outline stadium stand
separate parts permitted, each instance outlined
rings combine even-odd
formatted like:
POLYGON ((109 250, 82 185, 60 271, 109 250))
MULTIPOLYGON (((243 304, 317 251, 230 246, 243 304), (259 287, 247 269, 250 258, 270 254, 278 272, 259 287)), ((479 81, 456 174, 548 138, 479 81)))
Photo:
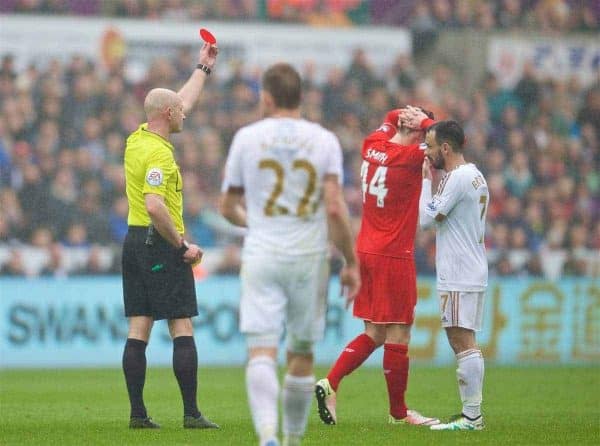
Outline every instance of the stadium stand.
POLYGON ((596 0, 436 0, 417 1, 413 0, 398 1, 378 0, 180 0, 0 0, 0 13, 45 14, 127 17, 131 18, 183 20, 192 21, 202 19, 298 22, 320 25, 380 24, 410 26, 414 29, 457 28, 498 29, 535 29, 555 33, 567 31, 598 31, 600 15, 600 2, 596 0))
MULTIPOLYGON (((529 67, 514 89, 503 89, 491 73, 468 96, 460 92, 459 75, 452 65, 438 60, 430 71, 421 71, 410 55, 398 55, 392 68, 383 74, 374 69, 364 50, 356 49, 350 66, 332 69, 323 83, 313 80, 308 62, 304 76, 307 89, 303 106, 307 118, 320 121, 339 136, 345 155, 345 190, 356 225, 360 213, 359 145, 367 131, 377 127, 386 111, 400 101, 418 104, 435 111, 437 117, 458 119, 466 128, 468 160, 475 162, 487 177, 492 196, 486 238, 492 275, 542 276, 553 279, 566 275, 598 277, 600 270, 600 80, 585 88, 575 82, 545 79, 529 67)), ((194 56, 184 47, 170 60, 157 58, 139 83, 128 81, 123 64, 105 73, 91 61, 74 54, 69 61, 17 68, 11 54, 2 54, 0 81, 0 275, 34 276, 41 275, 109 274, 119 271, 119 247, 126 231, 127 207, 121 163, 125 136, 143 121, 141 100, 152 85, 178 87, 193 66, 194 56)), ((330 18, 332 11, 345 17, 326 24, 369 23, 408 26, 413 32, 413 41, 424 45, 446 27, 502 30, 519 28, 558 31, 598 31, 600 20, 600 2, 512 0, 497 2, 478 0, 404 2, 410 7, 394 8, 397 2, 321 1, 174 1, 124 0, 114 2, 53 0, 0 0, 0 12, 124 16, 162 19, 277 20, 322 24, 313 11, 330 18)), ((225 155, 235 129, 258 118, 256 106, 260 73, 240 61, 227 79, 215 76, 181 134, 175 140, 186 189, 185 219, 189 237, 212 254, 206 268, 209 273, 237 273, 242 232, 228 225, 215 210, 225 155)), ((434 273, 434 232, 419 232, 417 240, 417 269, 422 274, 434 273)))

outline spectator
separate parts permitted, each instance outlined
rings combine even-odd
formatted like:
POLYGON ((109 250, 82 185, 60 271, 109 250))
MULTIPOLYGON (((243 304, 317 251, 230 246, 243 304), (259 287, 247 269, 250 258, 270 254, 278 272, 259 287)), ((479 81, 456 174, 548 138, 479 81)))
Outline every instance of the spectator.
POLYGON ((76 206, 78 195, 78 186, 73 168, 63 167, 56 171, 55 176, 50 185, 49 197, 39 210, 32 210, 32 218, 38 211, 47 216, 48 220, 52 223, 53 231, 61 238, 66 232, 69 225, 76 213, 76 206))
POLYGON ((438 37, 438 32, 435 20, 427 3, 423 2, 417 2, 413 11, 413 14, 410 21, 410 26, 412 33, 412 39, 413 55, 416 57, 420 57, 428 53, 436 42, 438 37))
POLYGON ((497 23, 499 27, 509 29, 521 27, 523 12, 521 0, 500 0, 497 10, 497 23))
POLYGON ((585 225, 578 224, 570 228, 568 236, 568 245, 569 251, 567 260, 564 267, 566 273, 576 276, 593 276, 598 273, 598 269, 600 266, 600 255, 598 251, 594 252, 588 245, 589 237, 585 225))
POLYGON ((526 154, 522 151, 514 153, 514 154, 510 163, 504 171, 505 184, 509 193, 518 198, 523 198, 533 183, 533 177, 529 169, 529 161, 526 154))
POLYGON ((114 201, 108 219, 111 239, 119 243, 123 242, 128 229, 127 219, 128 213, 128 206, 126 197, 122 196, 114 201))
POLYGON ((399 88, 410 91, 414 88, 417 76, 415 68, 409 55, 407 54, 399 54, 396 58, 395 62, 391 69, 391 74, 393 79, 399 88))
POLYGON ((585 94, 584 105, 577 115, 577 122, 582 126, 589 123, 594 129, 597 138, 600 134, 600 85, 596 85, 590 89, 585 94))
POLYGON ((0 271, 0 275, 5 276, 24 276, 28 275, 26 270, 24 261, 23 256, 23 252, 17 249, 12 249, 8 257, 8 261, 1 266, 0 271))
POLYGON ((561 221, 560 223, 552 225, 549 231, 545 242, 541 248, 539 253, 539 257, 542 271, 545 277, 551 280, 558 280, 562 274, 563 268, 567 260, 568 253, 564 247, 565 241, 565 226, 561 221))
POLYGON ((88 231, 86 227, 83 223, 73 223, 67 228, 66 232, 65 237, 62 241, 63 246, 73 248, 86 248, 90 247, 90 243, 88 237, 88 231))
POLYGON ((360 87, 362 94, 368 94, 375 86, 377 82, 377 79, 367 58, 365 51, 361 48, 356 48, 353 52, 352 60, 346 72, 346 81, 355 81, 360 87))
POLYGON ((507 255, 507 261, 508 261, 511 274, 522 276, 527 275, 529 271, 529 264, 532 258, 532 253, 527 244, 527 234, 525 230, 522 226, 518 226, 513 228, 510 235, 509 249, 507 255))
POLYGON ((487 100, 487 104, 490 112, 490 118, 493 123, 499 123, 506 107, 512 106, 517 110, 521 110, 521 103, 517 97, 509 90, 502 89, 499 84, 494 74, 488 73, 485 79, 485 85, 484 87, 487 100))
POLYGON ((52 243, 48 248, 48 252, 49 256, 47 261, 45 265, 38 274, 41 276, 46 276, 61 277, 67 275, 64 266, 64 256, 63 247, 57 243, 52 243))

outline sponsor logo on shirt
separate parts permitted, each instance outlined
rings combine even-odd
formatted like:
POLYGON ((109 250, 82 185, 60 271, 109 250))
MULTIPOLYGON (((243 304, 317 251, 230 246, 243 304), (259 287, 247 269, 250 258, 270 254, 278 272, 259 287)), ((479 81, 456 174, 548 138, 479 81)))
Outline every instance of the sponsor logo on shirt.
POLYGON ((368 149, 366 155, 366 159, 371 159, 377 161, 382 164, 385 164, 388 158, 388 156, 386 153, 382 152, 372 149, 368 149))
POLYGON ((427 204, 428 209, 432 211, 434 211, 438 208, 437 207, 434 202, 431 202, 427 204))
POLYGON ((152 186, 158 186, 162 184, 163 180, 163 173, 161 169, 157 168, 151 168, 148 172, 146 178, 147 183, 152 186))

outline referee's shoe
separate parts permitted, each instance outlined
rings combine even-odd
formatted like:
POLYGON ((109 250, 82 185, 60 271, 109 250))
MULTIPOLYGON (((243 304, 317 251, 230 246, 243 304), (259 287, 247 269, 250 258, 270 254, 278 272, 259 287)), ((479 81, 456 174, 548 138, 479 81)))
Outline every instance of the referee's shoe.
POLYGON ((206 418, 204 416, 200 415, 196 417, 189 415, 184 416, 183 425, 184 428, 193 429, 219 429, 219 425, 212 422, 206 418))

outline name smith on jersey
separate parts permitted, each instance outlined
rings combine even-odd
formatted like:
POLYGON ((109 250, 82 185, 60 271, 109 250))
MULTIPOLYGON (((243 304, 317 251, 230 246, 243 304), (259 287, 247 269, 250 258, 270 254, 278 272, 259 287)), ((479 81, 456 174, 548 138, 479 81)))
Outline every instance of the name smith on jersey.
POLYGON ((368 159, 372 159, 380 163, 381 164, 385 164, 388 158, 388 156, 386 153, 382 152, 369 148, 366 153, 366 158, 368 159))

